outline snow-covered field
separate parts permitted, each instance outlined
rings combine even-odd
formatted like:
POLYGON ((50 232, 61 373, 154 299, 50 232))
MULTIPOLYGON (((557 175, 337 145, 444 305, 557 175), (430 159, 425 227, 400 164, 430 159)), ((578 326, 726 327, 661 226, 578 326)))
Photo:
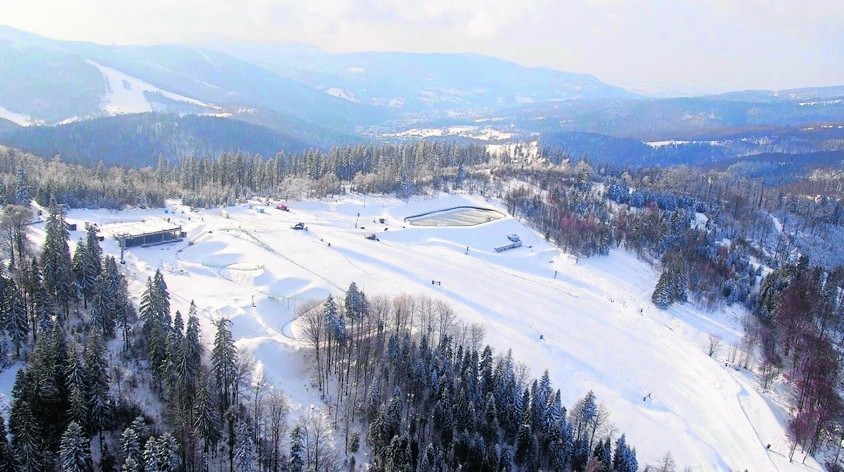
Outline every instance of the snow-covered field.
MULTIPOLYGON (((419 227, 405 224, 406 216, 460 206, 500 207, 500 203, 472 196, 454 195, 405 201, 386 197, 361 199, 350 195, 336 201, 291 202, 290 213, 266 207, 264 214, 246 206, 212 210, 193 212, 181 205, 169 204, 169 210, 71 211, 69 221, 80 223, 72 238, 83 237, 83 221, 108 222, 170 218, 182 224, 191 242, 128 250, 125 268, 138 295, 147 276, 161 267, 170 286, 173 308, 186 312, 191 298, 196 300, 203 318, 204 339, 210 344, 213 334, 209 320, 230 316, 239 347, 253 353, 269 379, 284 389, 296 409, 319 403, 304 358, 307 346, 292 315, 304 300, 342 293, 353 280, 369 294, 424 294, 448 300, 463 320, 485 324, 488 342, 500 353, 511 347, 516 359, 526 363, 535 377, 548 368, 555 387, 561 389, 564 404, 571 406, 591 388, 611 411, 611 420, 637 448, 640 465, 653 463, 669 449, 681 467, 690 466, 695 470, 821 470, 814 461, 789 464, 783 430, 784 412, 758 392, 758 383, 749 373, 736 370, 706 355, 708 333, 721 335, 727 345, 741 336, 739 307, 708 314, 688 305, 660 311, 648 301, 659 273, 626 252, 616 250, 609 256, 577 260, 558 251, 512 217, 466 227, 419 227), (521 237, 524 247, 498 254, 492 250, 514 232, 521 237), (292 231, 290 225, 302 221, 310 231, 292 231), (366 240, 363 235, 377 229, 378 241, 366 240)), ((107 253, 118 254, 117 243, 109 237, 103 244, 107 253)))
POLYGON ((419 138, 457 136, 470 138, 485 141, 495 141, 506 140, 512 138, 513 134, 500 131, 490 127, 468 126, 452 126, 444 128, 414 128, 391 134, 386 134, 387 137, 412 138, 419 138))

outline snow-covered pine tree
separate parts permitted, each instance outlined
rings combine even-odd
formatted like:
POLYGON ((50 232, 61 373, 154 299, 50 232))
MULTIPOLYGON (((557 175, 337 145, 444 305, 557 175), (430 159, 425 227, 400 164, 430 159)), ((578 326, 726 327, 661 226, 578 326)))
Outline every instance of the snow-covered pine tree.
POLYGON ((97 278, 96 285, 91 302, 91 324, 105 336, 109 338, 113 337, 114 325, 113 314, 114 316, 115 295, 114 291, 108 289, 108 281, 104 272, 97 278))
POLYGON ((141 299, 141 318, 144 322, 143 329, 143 335, 147 342, 147 355, 155 374, 155 386, 160 389, 167 374, 167 357, 168 351, 167 346, 170 330, 170 313, 169 294, 161 272, 157 270, 153 278, 148 278, 147 285, 141 299))
POLYGON ((32 198, 27 179, 27 174, 24 167, 20 166, 17 170, 16 175, 16 182, 17 186, 15 198, 15 203, 28 207, 31 204, 32 198))
POLYGON ((220 399, 220 416, 222 417, 233 404, 237 361, 237 352, 229 326, 232 322, 227 318, 222 318, 215 323, 217 330, 211 355, 211 360, 212 372, 214 376, 220 399))
MULTIPOLYGON (((83 296, 84 305, 87 309, 87 304, 94 296, 96 290, 103 290, 102 283, 98 283, 98 279, 103 271, 102 250, 99 243, 95 226, 91 225, 88 228, 85 241, 80 241, 77 245, 73 258, 73 270, 76 277, 76 281, 83 296)), ((113 280, 108 289, 112 290, 115 289, 113 280)), ((112 295, 113 291, 108 291, 107 294, 112 295)))
POLYGON ((18 470, 18 466, 15 460, 14 455, 8 440, 5 420, 1 414, 0 416, 0 470, 9 471, 18 470))
POLYGON ((88 374, 84 370, 76 350, 75 346, 70 346, 68 350, 68 367, 66 373, 66 383, 69 393, 69 407, 68 414, 71 420, 84 427, 87 428, 89 424, 88 404, 87 400, 88 396, 86 391, 88 378, 88 374))
POLYGON ((200 338, 200 327, 195 304, 191 301, 188 317, 187 325, 185 333, 185 340, 187 348, 186 356, 190 365, 194 366, 195 372, 198 372, 202 362, 203 348, 200 338))
POLYGON ((142 472, 142 463, 140 463, 133 457, 127 457, 124 462, 120 470, 122 472, 142 472))
POLYGON ((612 472, 612 458, 613 460, 611 442, 609 436, 603 441, 599 441, 594 448, 593 455, 594 460, 600 464, 596 464, 596 472, 612 472))
POLYGON ((484 439, 490 443, 496 442, 499 434, 499 427, 498 414, 493 395, 490 393, 487 398, 483 414, 483 418, 480 424, 480 429, 484 439))
POLYGON ((41 430, 28 401, 16 399, 13 405, 10 420, 10 431, 12 435, 12 445, 15 455, 15 459, 21 472, 41 472, 48 462, 41 430))
POLYGON ((398 435, 392 437, 386 455, 386 470, 401 472, 413 472, 414 468, 412 463, 412 455, 410 449, 410 444, 407 435, 398 435))
POLYGON ((143 453, 144 472, 175 472, 179 470, 179 459, 178 444, 170 433, 164 433, 160 437, 150 436, 146 443, 143 453))
POLYGON ((305 449, 300 425, 296 425, 291 432, 291 439, 289 463, 288 468, 289 472, 305 472, 305 449))
POLYGON ((516 447, 514 460, 517 465, 523 466, 529 463, 534 454, 534 436, 532 428, 529 422, 525 421, 520 426, 516 438, 515 449, 516 447))
POLYGON ((158 453, 160 456, 160 461, 164 466, 163 472, 176 472, 180 470, 180 465, 179 444, 170 432, 164 432, 158 440, 158 453))
POLYGON ((64 217, 63 211, 58 205, 55 200, 51 198, 47 217, 45 242, 42 252, 42 262, 44 266, 43 276, 45 289, 48 293, 59 306, 63 307, 65 316, 68 314, 70 302, 74 296, 72 270, 72 261, 68 243, 69 239, 69 232, 64 217))
POLYGON ((161 454, 159 452, 158 439, 154 436, 150 436, 146 442, 143 453, 143 470, 146 472, 163 472, 166 470, 162 460, 161 454))
POLYGON ((83 290, 84 278, 84 260, 86 249, 84 241, 79 240, 74 250, 71 261, 71 266, 73 277, 74 288, 78 294, 83 296, 83 307, 87 309, 88 298, 83 290))
POLYGON ((41 265, 36 257, 33 257, 24 281, 24 287, 28 295, 30 321, 30 329, 32 330, 33 340, 37 340, 39 335, 49 333, 52 328, 52 310, 49 298, 44 288, 41 265))
POLYGON ((344 302, 344 307, 348 317, 354 320, 358 320, 363 314, 363 300, 362 295, 356 283, 352 281, 345 295, 344 302))
POLYGON ((221 428, 220 419, 208 381, 201 380, 198 387, 194 407, 194 427, 198 436, 202 442, 203 453, 207 455, 215 448, 221 437, 220 432, 221 428))
POLYGON ((62 472, 89 472, 93 470, 93 464, 91 459, 90 446, 90 442, 84 434, 82 427, 73 420, 68 426, 61 438, 61 442, 59 452, 60 460, 60 464, 62 472))
POLYGON ((254 444, 251 431, 244 421, 238 425, 236 432, 236 442, 234 456, 235 472, 250 472, 253 470, 254 456, 254 444))
POLYGON ((83 365, 87 376, 86 392, 89 417, 89 424, 92 429, 100 434, 100 446, 103 440, 102 433, 103 429, 107 423, 111 410, 111 404, 109 394, 109 387, 110 377, 108 373, 108 364, 105 358, 105 347, 101 335, 96 328, 88 334, 88 341, 85 348, 83 365))
POLYGON ((137 417, 123 432, 121 436, 121 446, 125 459, 122 472, 139 472, 142 470, 143 458, 143 452, 141 444, 142 438, 142 432, 143 418, 137 417))
POLYGON ((688 278, 688 271, 685 263, 682 259, 678 258, 674 263, 672 268, 674 276, 673 275, 672 301, 683 303, 687 302, 688 278))
POLYGON ((87 230, 85 243, 86 249, 84 261, 84 270, 86 278, 89 282, 93 282, 103 270, 103 252, 99 242, 99 238, 97 233, 97 229, 94 225, 90 225, 87 230))
POLYGON ((157 293, 157 297, 156 299, 159 304, 158 311, 161 316, 169 316, 170 312, 170 298, 168 288, 160 269, 157 269, 153 277, 153 285, 157 293))
POLYGON ((120 328, 124 342, 123 347, 124 352, 129 350, 130 332, 132 326, 137 320, 137 314, 133 305, 129 298, 127 281, 123 275, 118 272, 116 260, 110 256, 105 258, 104 270, 111 278, 111 274, 116 274, 116 286, 114 294, 114 322, 116 327, 120 328))
POLYGON ((0 275, 0 319, 2 319, 3 328, 16 348, 16 357, 20 359, 20 350, 23 344, 27 342, 29 328, 26 310, 26 306, 16 283, 10 278, 6 278, 0 275))
POLYGON ((613 472, 637 472, 638 468, 638 463, 636 457, 635 449, 631 449, 626 442, 626 437, 623 433, 616 442, 613 458, 613 472))
POLYGON ((654 305, 661 309, 666 309, 673 302, 671 294, 673 283, 673 278, 670 270, 666 267, 663 271, 657 283, 651 298, 654 305))

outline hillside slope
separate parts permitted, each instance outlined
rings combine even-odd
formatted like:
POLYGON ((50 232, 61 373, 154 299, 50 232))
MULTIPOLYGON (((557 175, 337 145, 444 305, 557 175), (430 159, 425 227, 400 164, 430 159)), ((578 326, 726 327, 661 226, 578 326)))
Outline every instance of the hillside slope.
MULTIPOLYGON (((295 408, 306 408, 315 396, 302 355, 310 344, 293 315, 304 300, 340 295, 355 280, 369 295, 411 293, 449 301, 462 321, 483 323, 487 341, 500 354, 512 348, 514 359, 525 362, 534 376, 548 369, 568 406, 592 389, 613 414, 610 419, 637 447, 640 467, 654 463, 669 449, 680 467, 702 470, 802 470, 819 467, 810 457, 805 465, 788 462, 783 422, 786 412, 757 389, 758 383, 746 371, 725 367, 723 359, 711 359, 705 351, 708 333, 722 335, 726 345, 741 338, 741 308, 708 313, 687 304, 658 311, 649 298, 659 273, 627 252, 615 251, 609 256, 577 261, 553 248, 538 235, 510 217, 472 227, 411 227, 403 221, 409 215, 460 205, 495 206, 479 197, 453 196, 402 201, 389 198, 367 198, 366 206, 355 196, 335 201, 292 202, 290 213, 268 208, 262 213, 244 206, 200 212, 201 219, 181 205, 172 204, 169 215, 186 229, 192 244, 130 249, 125 266, 140 285, 155 268, 171 269, 167 281, 175 309, 186 310, 191 299, 196 299, 208 333, 215 317, 229 316, 238 346, 253 354, 270 382, 283 386, 295 408), (379 242, 362 237, 374 228, 353 229, 358 213, 365 222, 384 217, 389 231, 378 231, 379 242), (491 249, 510 233, 520 234, 524 247, 498 254, 491 249), (311 228, 308 232, 293 232, 288 226, 301 220, 311 228)), ((106 222, 131 218, 162 218, 161 210, 129 212, 71 211, 70 221, 106 222)), ((103 249, 113 254, 118 251, 116 242, 108 238, 103 249)))
POLYGON ((181 116, 146 113, 94 119, 52 127, 46 126, 22 127, 0 135, 0 142, 42 156, 61 155, 64 161, 92 164, 101 160, 108 164, 141 167, 156 164, 159 156, 174 161, 190 155, 201 157, 215 157, 225 152, 241 151, 245 153, 272 156, 282 150, 290 152, 302 151, 310 146, 305 142, 264 127, 236 120, 214 117, 190 115, 181 116))

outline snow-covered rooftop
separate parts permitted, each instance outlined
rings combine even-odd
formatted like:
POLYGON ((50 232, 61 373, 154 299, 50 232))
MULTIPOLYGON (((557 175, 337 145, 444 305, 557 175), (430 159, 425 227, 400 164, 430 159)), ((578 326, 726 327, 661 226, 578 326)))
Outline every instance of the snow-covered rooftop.
POLYGON ((114 236, 130 236, 179 230, 182 226, 168 221, 162 218, 151 218, 146 220, 113 223, 104 225, 100 228, 102 232, 114 236))

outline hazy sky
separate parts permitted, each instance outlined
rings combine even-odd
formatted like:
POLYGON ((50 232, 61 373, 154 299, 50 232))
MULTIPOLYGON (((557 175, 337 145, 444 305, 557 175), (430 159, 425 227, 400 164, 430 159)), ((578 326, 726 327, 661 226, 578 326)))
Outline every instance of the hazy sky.
POLYGON ((104 43, 177 43, 205 41, 219 35, 249 41, 295 41, 311 43, 333 52, 373 50, 480 52, 531 66, 546 66, 574 72, 587 72, 616 85, 691 91, 717 91, 752 88, 782 88, 844 84, 844 0, 443 0, 407 1, 373 0, 0 0, 0 23, 60 39, 87 40, 104 43))

